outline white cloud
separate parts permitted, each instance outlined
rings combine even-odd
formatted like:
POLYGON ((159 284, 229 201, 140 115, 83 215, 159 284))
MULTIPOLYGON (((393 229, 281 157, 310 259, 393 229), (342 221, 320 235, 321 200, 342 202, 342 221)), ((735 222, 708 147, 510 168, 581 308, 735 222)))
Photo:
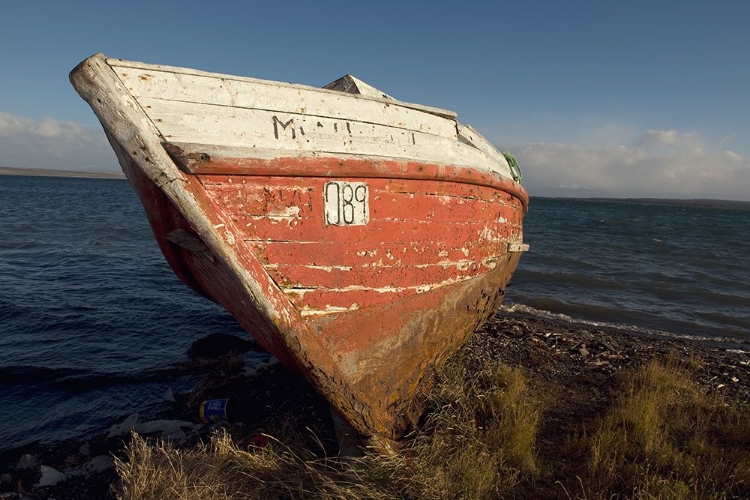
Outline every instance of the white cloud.
POLYGON ((674 129, 669 130, 649 130, 646 132, 638 143, 637 146, 647 150, 652 150, 662 145, 671 146, 678 144, 680 134, 674 129))
POLYGON ((101 129, 92 129, 75 122, 57 120, 49 117, 37 119, 13 115, 0 111, 0 150, 4 152, 0 161, 0 166, 28 168, 38 168, 95 171, 114 171, 118 169, 117 161, 101 129))
POLYGON ((730 150, 726 150, 722 153, 722 157, 725 161, 733 163, 740 163, 743 161, 743 157, 740 155, 730 150))
POLYGON ((21 137, 52 138, 56 138, 67 141, 83 140, 88 142, 92 140, 92 135, 90 130, 75 122, 66 122, 47 117, 37 120, 25 117, 21 117, 2 112, 0 112, 0 138, 21 137))
POLYGON ((632 145, 583 146, 561 143, 534 143, 515 146, 514 151, 523 168, 525 185, 531 194, 553 195, 695 198, 708 198, 750 200, 750 161, 734 151, 713 149, 699 134, 692 132, 684 133, 673 130, 648 130, 632 145))

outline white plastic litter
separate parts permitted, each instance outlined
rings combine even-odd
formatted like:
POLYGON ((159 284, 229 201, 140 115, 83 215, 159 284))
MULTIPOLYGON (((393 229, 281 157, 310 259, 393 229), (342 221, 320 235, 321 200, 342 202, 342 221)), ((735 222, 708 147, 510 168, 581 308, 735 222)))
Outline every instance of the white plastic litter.
POLYGON ((164 400, 170 402, 175 402, 176 400, 171 385, 166 391, 164 395, 164 400))
POLYGON ((41 467, 41 477, 38 483, 36 483, 34 487, 54 486, 60 482, 65 481, 66 476, 62 473, 51 467, 43 465, 41 467))
POLYGON ((202 424, 196 424, 188 421, 172 420, 157 420, 146 422, 138 422, 139 414, 132 414, 123 423, 113 425, 109 430, 108 437, 113 437, 127 434, 132 431, 141 434, 150 434, 160 432, 163 439, 174 441, 178 441, 186 439, 186 434, 184 429, 188 429, 191 433, 202 427, 202 424))

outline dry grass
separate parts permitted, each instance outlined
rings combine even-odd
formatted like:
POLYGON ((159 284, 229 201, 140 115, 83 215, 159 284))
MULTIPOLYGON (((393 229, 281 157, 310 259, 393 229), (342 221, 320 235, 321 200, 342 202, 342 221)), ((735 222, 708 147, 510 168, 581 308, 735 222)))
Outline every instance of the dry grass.
POLYGON ((374 481, 359 476, 359 469, 370 469, 353 463, 316 457, 309 449, 291 447, 271 438, 267 446, 260 448, 238 446, 227 433, 220 433, 212 437, 209 444, 186 450, 177 449, 164 442, 152 444, 135 435, 127 450, 127 461, 116 461, 116 468, 122 482, 117 497, 124 500, 153 500, 176 499, 192 500, 219 499, 261 499, 265 500, 282 498, 345 499, 355 498, 370 499, 385 499, 398 498, 388 488, 378 489, 374 481))
POLYGON ((537 439, 545 408, 520 370, 491 363, 471 372, 461 360, 448 364, 429 400, 426 417, 419 431, 409 437, 400 456, 392 459, 370 455, 358 460, 321 457, 319 449, 312 451, 309 437, 284 430, 282 441, 270 438, 268 447, 260 449, 236 444, 228 434, 215 435, 210 443, 193 449, 176 449, 164 443, 151 444, 135 436, 124 461, 116 462, 122 482, 119 499, 285 498, 458 499, 563 497, 592 499, 605 498, 716 498, 747 497, 750 491, 750 425, 747 408, 726 404, 720 397, 705 395, 691 380, 692 372, 700 367, 700 360, 679 361, 672 359, 664 363, 655 362, 623 377, 619 394, 609 411, 596 422, 581 422, 581 431, 568 437, 566 446, 542 459, 537 455, 537 439))
POLYGON ((631 498, 655 499, 744 497, 750 493, 750 424, 747 409, 726 404, 721 396, 704 394, 692 381, 692 373, 700 363, 693 359, 683 363, 673 358, 664 363, 654 362, 642 369, 625 377, 619 397, 608 414, 601 421, 592 435, 582 437, 581 442, 589 449, 588 475, 584 483, 584 494, 590 498, 615 495, 631 498))
POLYGON ((464 364, 457 363, 448 366, 437 388, 431 396, 430 405, 433 409, 423 429, 412 438, 405 458, 400 465, 400 475, 407 478, 403 490, 409 498, 449 499, 460 498, 472 499, 509 497, 520 482, 534 478, 539 473, 535 455, 535 441, 542 408, 531 393, 521 372, 503 365, 487 366, 477 373, 468 373, 464 364))

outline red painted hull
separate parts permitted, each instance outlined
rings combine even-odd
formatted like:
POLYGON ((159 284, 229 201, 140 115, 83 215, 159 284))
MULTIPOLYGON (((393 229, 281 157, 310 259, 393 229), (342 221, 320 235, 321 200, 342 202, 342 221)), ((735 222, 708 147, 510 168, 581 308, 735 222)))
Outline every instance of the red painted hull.
MULTIPOLYGON (((290 309, 294 310, 302 344, 279 333, 276 325, 257 310, 225 264, 208 251, 196 251, 174 243, 166 236, 178 228, 194 232, 181 213, 150 180, 135 170, 131 174, 161 248, 176 274, 192 288, 224 306, 257 341, 290 368, 307 377, 360 433, 398 440, 413 424, 421 411, 420 393, 428 388, 434 369, 465 343, 468 336, 497 310, 521 253, 508 251, 508 242, 521 241, 525 198, 508 193, 501 181, 471 184, 461 180, 437 180, 415 174, 410 179, 403 164, 378 165, 379 169, 393 168, 393 177, 334 178, 354 182, 366 182, 370 189, 370 219, 367 225, 343 227, 325 224, 323 193, 325 183, 333 179, 314 162, 299 165, 306 177, 290 172, 283 176, 257 175, 236 159, 233 169, 215 162, 184 176, 191 192, 228 232, 241 238, 235 249, 257 265, 267 278, 266 285, 282 291, 290 309)), ((279 159, 279 171, 290 162, 279 159)), ((422 171, 438 168, 424 164, 422 171)))

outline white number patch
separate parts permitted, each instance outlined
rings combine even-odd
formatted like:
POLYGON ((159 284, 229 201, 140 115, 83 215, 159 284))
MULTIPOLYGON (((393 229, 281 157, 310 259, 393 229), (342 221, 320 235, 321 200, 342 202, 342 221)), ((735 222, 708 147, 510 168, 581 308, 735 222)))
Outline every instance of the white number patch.
POLYGON ((325 184, 324 194, 325 202, 325 219, 327 225, 347 226, 354 225, 364 225, 368 223, 369 219, 369 193, 367 184, 360 182, 329 182, 325 184))

